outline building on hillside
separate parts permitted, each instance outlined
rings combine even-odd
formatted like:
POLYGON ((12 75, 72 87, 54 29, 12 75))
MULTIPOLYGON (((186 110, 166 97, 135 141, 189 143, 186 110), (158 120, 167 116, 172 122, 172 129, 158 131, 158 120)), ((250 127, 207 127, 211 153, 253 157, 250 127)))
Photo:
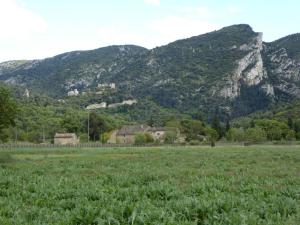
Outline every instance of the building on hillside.
POLYGON ((101 109, 105 109, 107 107, 107 103, 105 102, 103 102, 99 104, 95 104, 89 105, 85 108, 88 110, 101 109))
POLYGON ((24 97, 29 98, 30 97, 30 93, 28 89, 25 89, 25 91, 23 95, 24 97))
POLYGON ((74 91, 70 91, 66 94, 69 96, 78 96, 79 95, 79 91, 76 89, 72 90, 74 91))
POLYGON ((121 144, 134 144, 135 142, 135 135, 141 133, 146 133, 150 128, 149 126, 145 125, 126 125, 121 128, 121 129, 117 131, 116 136, 116 143, 121 144))
POLYGON ((114 83, 104 83, 102 84, 98 84, 98 88, 103 89, 116 89, 116 84, 114 83))
POLYGON ((74 133, 56 133, 54 137, 54 144, 63 145, 75 145, 79 143, 79 139, 78 139, 76 134, 74 133))

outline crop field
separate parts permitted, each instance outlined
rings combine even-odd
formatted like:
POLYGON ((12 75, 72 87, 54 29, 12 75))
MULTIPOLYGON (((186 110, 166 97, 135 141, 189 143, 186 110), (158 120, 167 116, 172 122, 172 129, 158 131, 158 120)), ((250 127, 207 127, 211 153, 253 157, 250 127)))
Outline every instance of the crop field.
POLYGON ((147 224, 190 225, 212 225, 216 224, 229 225, 272 225, 300 225, 300 147, 294 146, 254 146, 246 147, 229 146, 216 148, 204 147, 172 147, 134 148, 69 149, 34 149, 0 150, 0 225, 44 225, 48 224, 63 225, 147 224))

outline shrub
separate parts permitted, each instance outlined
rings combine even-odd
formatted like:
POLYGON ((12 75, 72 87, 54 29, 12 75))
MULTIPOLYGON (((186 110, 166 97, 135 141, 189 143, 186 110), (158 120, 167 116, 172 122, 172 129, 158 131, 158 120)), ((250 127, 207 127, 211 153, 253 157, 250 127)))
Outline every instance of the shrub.
POLYGON ((147 139, 145 135, 146 134, 140 133, 139 133, 135 135, 135 144, 138 145, 142 145, 147 143, 147 139))
POLYGON ((226 138, 228 141, 241 142, 245 140, 245 133, 243 129, 241 128, 230 128, 228 132, 226 134, 226 138))
POLYGON ((84 143, 88 142, 88 135, 86 134, 80 134, 79 141, 80 139, 80 142, 84 143))
POLYGON ((148 133, 146 133, 144 134, 146 141, 146 143, 153 143, 154 142, 154 138, 148 133))
POLYGON ((172 144, 176 141, 177 137, 177 136, 176 132, 172 131, 168 131, 165 133, 164 142, 164 143, 171 144, 172 144))
POLYGON ((103 144, 107 143, 107 141, 108 141, 110 137, 110 133, 106 132, 102 134, 100 138, 100 139, 103 144))
POLYGON ((294 130, 290 130, 290 132, 289 130, 286 136, 286 140, 291 141, 291 140, 295 140, 296 136, 296 134, 294 130))
POLYGON ((192 140, 188 143, 191 145, 195 145, 193 146, 200 145, 202 142, 201 141, 197 140, 192 140))

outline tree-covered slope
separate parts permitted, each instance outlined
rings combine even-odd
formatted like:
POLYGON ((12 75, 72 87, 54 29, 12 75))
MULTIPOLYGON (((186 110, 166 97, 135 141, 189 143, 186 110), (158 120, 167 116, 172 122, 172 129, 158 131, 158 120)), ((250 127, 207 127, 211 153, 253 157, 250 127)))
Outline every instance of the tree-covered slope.
POLYGON ((76 89, 80 92, 96 93, 98 84, 115 83, 117 89, 109 94, 110 96, 99 96, 98 101, 125 100, 130 97, 143 101, 150 98, 157 105, 184 113, 195 114, 200 111, 206 113, 218 112, 223 119, 244 115, 267 108, 278 101, 285 102, 295 98, 300 98, 299 35, 292 35, 271 43, 263 43, 261 33, 254 32, 250 26, 241 24, 227 27, 220 30, 186 39, 177 41, 164 46, 149 50, 136 46, 112 46, 89 51, 79 51, 67 53, 43 60, 7 62, 0 64, 0 79, 9 84, 17 84, 34 91, 40 92, 59 99, 66 98, 67 92, 76 89))

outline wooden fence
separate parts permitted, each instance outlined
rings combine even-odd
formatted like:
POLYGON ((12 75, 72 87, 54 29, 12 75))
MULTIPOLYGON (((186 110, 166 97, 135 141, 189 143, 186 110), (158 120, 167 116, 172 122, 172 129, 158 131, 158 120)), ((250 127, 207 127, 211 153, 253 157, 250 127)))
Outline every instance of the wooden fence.
MULTIPOLYGON (((23 143, 12 143, 0 144, 0 150, 3 149, 35 149, 68 148, 79 148, 77 149, 84 148, 105 148, 128 147, 132 148, 139 147, 172 147, 191 146, 189 147, 196 146, 209 146, 209 144, 190 145, 186 143, 178 144, 170 144, 154 143, 141 145, 125 144, 106 144, 90 142, 91 143, 82 143, 74 145, 70 145, 46 144, 23 143)), ((268 145, 300 145, 300 141, 278 141, 258 143, 240 142, 228 142, 218 141, 220 142, 216 142, 216 146, 240 146, 261 145, 261 146, 268 145)))
POLYGON ((0 149, 47 149, 56 148, 103 148, 128 147, 175 147, 184 146, 184 144, 173 144, 169 145, 161 144, 147 144, 143 145, 117 144, 111 144, 91 143, 84 143, 73 145, 68 145, 48 144, 44 144, 24 143, 10 143, 6 144, 0 144, 0 149))

